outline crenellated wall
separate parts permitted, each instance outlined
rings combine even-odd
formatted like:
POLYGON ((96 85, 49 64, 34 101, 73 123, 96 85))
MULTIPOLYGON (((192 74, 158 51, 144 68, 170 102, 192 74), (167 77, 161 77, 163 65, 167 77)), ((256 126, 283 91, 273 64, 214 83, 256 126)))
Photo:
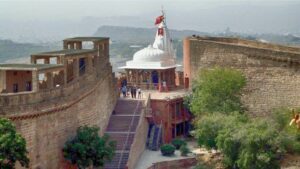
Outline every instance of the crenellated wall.
POLYGON ((223 67, 228 67, 237 69, 243 72, 247 79, 247 84, 243 91, 242 101, 251 113, 258 116, 267 114, 275 108, 284 107, 300 107, 300 89, 298 86, 300 83, 300 48, 295 48, 278 45, 269 44, 253 41, 244 40, 232 38, 211 38, 199 37, 197 38, 186 38, 184 42, 184 59, 185 65, 189 65, 184 70, 189 79, 189 85, 192 86, 192 81, 197 75, 198 71, 204 68, 212 68, 216 66, 223 67))

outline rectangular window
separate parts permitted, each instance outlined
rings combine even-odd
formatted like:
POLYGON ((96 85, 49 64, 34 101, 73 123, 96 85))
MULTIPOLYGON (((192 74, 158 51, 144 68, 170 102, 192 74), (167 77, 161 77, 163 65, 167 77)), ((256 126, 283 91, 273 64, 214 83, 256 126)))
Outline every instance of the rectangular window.
POLYGON ((16 93, 18 92, 18 84, 13 84, 13 92, 16 93))

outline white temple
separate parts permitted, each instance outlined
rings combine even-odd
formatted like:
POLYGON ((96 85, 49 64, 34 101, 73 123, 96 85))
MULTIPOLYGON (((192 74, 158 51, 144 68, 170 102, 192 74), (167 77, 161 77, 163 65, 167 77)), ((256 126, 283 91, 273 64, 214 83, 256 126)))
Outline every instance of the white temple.
POLYGON ((162 89, 169 90, 175 89, 176 86, 175 81, 176 77, 175 72, 176 67, 182 66, 176 64, 176 52, 173 47, 168 28, 167 28, 164 15, 157 17, 156 20, 157 30, 154 43, 145 48, 140 50, 135 53, 132 60, 126 62, 126 66, 118 67, 121 69, 125 69, 126 73, 126 84, 128 81, 128 85, 138 85, 143 88, 150 89, 157 89, 162 91, 162 89))
POLYGON ((181 66, 176 64, 176 52, 173 47, 168 28, 167 27, 164 19, 163 18, 162 22, 157 25, 158 27, 153 45, 149 45, 149 46, 136 52, 133 57, 133 60, 129 61, 126 62, 126 66, 122 67, 119 68, 122 69, 164 69, 175 68, 179 66, 181 66))

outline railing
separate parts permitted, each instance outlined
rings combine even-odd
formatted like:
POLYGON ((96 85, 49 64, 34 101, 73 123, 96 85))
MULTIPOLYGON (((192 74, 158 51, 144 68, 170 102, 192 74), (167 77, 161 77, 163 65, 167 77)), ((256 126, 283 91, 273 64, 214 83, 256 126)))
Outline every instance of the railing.
MULTIPOLYGON (((129 156, 127 163, 127 168, 129 169, 133 169, 135 166, 139 158, 145 149, 149 125, 147 120, 145 117, 146 113, 145 110, 147 109, 143 109, 140 115, 140 117, 136 132, 134 138, 133 142, 130 149, 129 156)), ((149 108, 150 106, 150 95, 149 93, 146 97, 145 104, 144 102, 144 107, 149 108)))

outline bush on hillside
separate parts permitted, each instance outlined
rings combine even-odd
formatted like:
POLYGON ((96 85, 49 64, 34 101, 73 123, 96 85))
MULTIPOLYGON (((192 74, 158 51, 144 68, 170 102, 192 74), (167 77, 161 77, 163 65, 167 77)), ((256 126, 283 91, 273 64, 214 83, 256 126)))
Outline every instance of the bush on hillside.
POLYGON ((161 149, 161 152, 163 156, 170 156, 174 155, 175 149, 176 149, 173 145, 169 144, 166 144, 162 145, 160 149, 161 149))
POLYGON ((184 140, 177 138, 176 138, 171 141, 171 142, 174 147, 175 145, 175 147, 178 151, 182 145, 186 145, 187 144, 184 140))

